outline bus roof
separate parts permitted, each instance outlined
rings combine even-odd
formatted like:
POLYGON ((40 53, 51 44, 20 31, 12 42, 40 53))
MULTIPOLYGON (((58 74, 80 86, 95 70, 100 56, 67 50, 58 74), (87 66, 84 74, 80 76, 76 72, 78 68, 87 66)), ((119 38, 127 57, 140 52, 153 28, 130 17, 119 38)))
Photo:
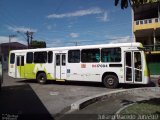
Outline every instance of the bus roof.
POLYGON ((142 47, 142 44, 138 42, 134 42, 132 43, 120 43, 110 44, 106 44, 92 45, 77 46, 60 47, 56 47, 48 48, 43 48, 29 49, 17 50, 13 50, 10 52, 24 52, 39 51, 47 51, 60 50, 64 50, 79 49, 83 49, 88 48, 86 49, 91 48, 101 48, 106 47, 110 48, 115 47, 142 47))

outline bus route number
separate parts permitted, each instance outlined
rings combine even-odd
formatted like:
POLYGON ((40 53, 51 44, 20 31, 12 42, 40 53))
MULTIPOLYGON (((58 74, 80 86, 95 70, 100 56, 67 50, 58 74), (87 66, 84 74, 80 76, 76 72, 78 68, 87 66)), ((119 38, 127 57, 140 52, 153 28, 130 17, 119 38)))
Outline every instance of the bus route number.
POLYGON ((108 66, 105 64, 92 64, 92 68, 104 68, 108 66))

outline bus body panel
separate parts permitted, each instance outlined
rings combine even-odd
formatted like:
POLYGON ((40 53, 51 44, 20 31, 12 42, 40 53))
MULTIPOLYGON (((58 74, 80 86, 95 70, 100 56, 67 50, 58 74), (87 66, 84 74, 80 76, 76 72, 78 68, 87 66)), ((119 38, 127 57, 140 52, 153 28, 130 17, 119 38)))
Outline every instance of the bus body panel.
POLYGON ((38 72, 42 71, 46 73, 47 77, 48 80, 53 79, 54 79, 54 71, 53 73, 54 69, 54 64, 51 64, 47 63, 45 64, 25 64, 25 78, 34 79, 35 79, 38 72))
MULTIPOLYGON (((37 64, 34 64, 32 63, 32 64, 25 64, 25 78, 28 78, 28 79, 35 79, 36 78, 36 73, 34 72, 35 67, 37 66, 37 64)), ((41 66, 39 65, 39 66, 41 66)), ((36 71, 36 72, 38 72, 36 71)))
POLYGON ((82 63, 80 64, 74 64, 74 66, 70 64, 68 64, 67 69, 69 72, 67 74, 67 79, 70 80, 88 81, 98 82, 102 82, 102 78, 103 74, 108 72, 112 72, 116 74, 117 74, 118 77, 121 83, 122 82, 124 81, 121 79, 123 76, 123 68, 121 67, 115 68, 117 67, 111 69, 110 71, 109 64, 105 63, 82 63))

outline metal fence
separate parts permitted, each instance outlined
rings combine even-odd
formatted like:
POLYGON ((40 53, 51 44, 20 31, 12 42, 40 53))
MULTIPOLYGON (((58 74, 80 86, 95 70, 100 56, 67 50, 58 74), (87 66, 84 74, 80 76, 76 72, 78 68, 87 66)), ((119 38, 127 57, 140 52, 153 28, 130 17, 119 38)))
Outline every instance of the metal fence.
POLYGON ((148 51, 160 51, 160 44, 155 44, 157 45, 144 45, 145 49, 148 51))

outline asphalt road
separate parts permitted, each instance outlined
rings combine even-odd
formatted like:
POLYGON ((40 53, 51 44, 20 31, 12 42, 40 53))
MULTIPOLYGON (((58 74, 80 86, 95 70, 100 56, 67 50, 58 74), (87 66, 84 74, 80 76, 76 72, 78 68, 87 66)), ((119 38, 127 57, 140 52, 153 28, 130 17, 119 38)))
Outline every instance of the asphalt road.
POLYGON ((59 82, 51 81, 46 84, 47 85, 42 85, 38 84, 35 80, 29 80, 15 79, 8 77, 7 73, 5 73, 4 76, 4 81, 0 95, 0 107, 1 105, 0 110, 1 116, 2 118, 7 116, 12 117, 17 117, 16 115, 24 117, 28 117, 28 116, 32 118, 37 117, 41 119, 43 119, 42 115, 48 119, 53 119, 61 113, 65 112, 70 105, 80 99, 90 96, 105 92, 107 92, 115 90, 116 89, 109 89, 105 88, 102 84, 97 83, 79 82, 59 82))
POLYGON ((44 120, 51 120, 53 119, 46 108, 40 100, 33 90, 30 86, 26 84, 27 85, 7 86, 3 87, 3 89, 0 94, 0 115, 2 120, 11 120, 13 119, 18 120, 16 119, 25 120, 33 119, 44 120))

